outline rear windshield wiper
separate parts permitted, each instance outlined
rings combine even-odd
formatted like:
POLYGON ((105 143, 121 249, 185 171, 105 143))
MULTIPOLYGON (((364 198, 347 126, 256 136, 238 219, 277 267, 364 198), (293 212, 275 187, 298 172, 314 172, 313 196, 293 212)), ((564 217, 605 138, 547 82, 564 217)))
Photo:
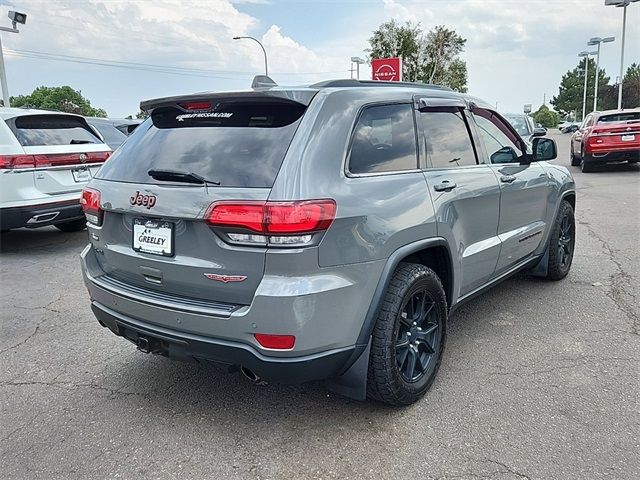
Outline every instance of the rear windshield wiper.
POLYGON ((148 175, 157 180, 164 181, 172 181, 208 185, 210 184, 215 185, 220 185, 220 181, 209 180, 195 173, 189 172, 184 172, 169 170, 148 170, 148 175))
POLYGON ((70 144, 74 145, 79 144, 87 144, 94 143, 90 140, 82 140, 72 139, 70 142, 70 144))

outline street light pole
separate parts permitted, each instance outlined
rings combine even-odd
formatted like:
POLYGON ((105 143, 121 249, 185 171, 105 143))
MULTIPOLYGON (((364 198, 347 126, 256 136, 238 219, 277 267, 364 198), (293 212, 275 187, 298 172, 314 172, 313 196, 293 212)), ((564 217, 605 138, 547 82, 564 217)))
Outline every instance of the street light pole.
POLYGON ((600 48, 602 43, 607 43, 615 41, 615 37, 608 37, 604 38, 598 37, 592 37, 587 44, 589 46, 597 45, 596 62, 596 71, 594 93, 594 104, 593 111, 595 112, 597 109, 598 92, 599 74, 599 66, 600 48))
POLYGON ((585 75, 584 86, 583 96, 583 100, 581 120, 583 122, 585 117, 586 107, 587 92, 588 74, 589 52, 583 51, 577 56, 585 58, 585 67, 584 71, 585 75))
POLYGON ((265 49, 263 45, 260 41, 253 37, 249 36, 236 36, 238 37, 233 37, 233 40, 245 39, 249 39, 255 41, 260 46, 262 50, 264 55, 265 75, 266 76, 268 76, 268 71, 267 54, 265 49))
POLYGON ((8 89, 5 65, 1 39, 1 34, 0 37, 0 81, 2 90, 3 104, 6 107, 10 107, 10 99, 8 89))
POLYGON ((626 25, 626 18, 628 2, 623 5, 623 25, 622 30, 621 49, 620 72, 619 78, 618 97, 618 102, 617 107, 619 110, 622 109, 622 98, 623 80, 624 56, 625 43, 626 25))
POLYGON ((360 65, 366 63, 366 60, 363 59, 359 57, 351 57, 351 62, 356 64, 356 77, 359 81, 359 69, 360 65))
POLYGON ((626 20, 627 8, 630 4, 639 1, 637 0, 605 0, 605 6, 614 6, 623 8, 623 22, 622 29, 621 52, 620 69, 618 91, 618 109, 622 109, 623 82, 624 68, 624 55, 626 31, 626 20))
MULTIPOLYGON (((0 37, 0 81, 2 90, 3 104, 6 107, 10 107, 10 99, 7 82, 6 74, 6 70, 4 62, 4 58, 1 40, 1 35, 0 37)), ((12 28, 4 27, 0 27, 0 31, 3 31, 11 33, 19 33, 17 26, 18 23, 22 24, 26 24, 27 15, 23 13, 12 11, 8 11, 8 17, 12 22, 12 28)))

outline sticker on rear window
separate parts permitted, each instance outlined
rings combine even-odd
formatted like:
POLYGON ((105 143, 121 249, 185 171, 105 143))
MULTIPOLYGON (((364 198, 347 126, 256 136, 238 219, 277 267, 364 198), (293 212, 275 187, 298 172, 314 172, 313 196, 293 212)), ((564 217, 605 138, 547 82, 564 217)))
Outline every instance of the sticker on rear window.
POLYGON ((233 116, 233 113, 221 112, 203 112, 199 113, 182 114, 175 117, 177 121, 182 122, 186 119, 197 118, 229 118, 233 116))

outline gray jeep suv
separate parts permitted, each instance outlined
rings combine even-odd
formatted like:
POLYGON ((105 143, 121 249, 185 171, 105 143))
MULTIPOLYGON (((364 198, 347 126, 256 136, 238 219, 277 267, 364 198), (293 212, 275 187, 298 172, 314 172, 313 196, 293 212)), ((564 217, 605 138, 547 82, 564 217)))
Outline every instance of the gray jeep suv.
POLYGON ((82 253, 84 278, 90 294, 92 309, 101 325, 136 344, 140 350, 184 360, 213 361, 251 377, 290 383, 324 379, 332 390, 358 399, 371 398, 397 405, 411 404, 423 396, 434 380, 443 355, 448 317, 461 303, 522 269, 555 281, 568 275, 574 251, 575 184, 566 168, 545 162, 557 156, 554 140, 536 137, 529 147, 506 120, 480 100, 439 87, 417 84, 338 80, 295 89, 259 84, 251 90, 228 93, 205 93, 146 101, 140 105, 149 117, 110 158, 82 194, 90 243, 82 253))

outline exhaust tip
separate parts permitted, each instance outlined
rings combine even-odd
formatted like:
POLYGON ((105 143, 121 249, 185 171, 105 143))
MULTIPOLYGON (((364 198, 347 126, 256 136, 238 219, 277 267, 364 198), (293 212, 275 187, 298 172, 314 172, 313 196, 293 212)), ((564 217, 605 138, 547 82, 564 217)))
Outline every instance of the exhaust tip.
POLYGON ((241 373, 252 382, 257 382, 261 379, 260 378, 257 374, 248 368, 241 365, 240 369, 241 373))

